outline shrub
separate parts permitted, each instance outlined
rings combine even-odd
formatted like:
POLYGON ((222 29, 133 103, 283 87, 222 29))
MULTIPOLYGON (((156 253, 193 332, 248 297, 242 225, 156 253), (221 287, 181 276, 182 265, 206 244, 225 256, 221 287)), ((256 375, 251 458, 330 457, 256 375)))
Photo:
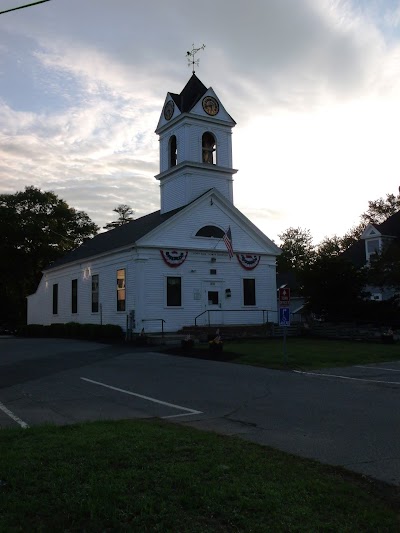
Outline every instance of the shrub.
POLYGON ((68 338, 104 341, 119 341, 124 339, 124 332, 120 326, 112 324, 101 325, 97 324, 82 324, 74 322, 68 323, 54 323, 48 326, 33 324, 22 326, 17 330, 17 335, 25 337, 43 337, 68 338))

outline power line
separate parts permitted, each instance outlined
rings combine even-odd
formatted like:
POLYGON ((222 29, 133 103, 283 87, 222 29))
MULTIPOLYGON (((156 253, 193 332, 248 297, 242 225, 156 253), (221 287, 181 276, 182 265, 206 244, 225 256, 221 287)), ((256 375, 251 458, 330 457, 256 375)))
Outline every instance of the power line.
POLYGON ((5 13, 21 9, 35 5, 50 1, 51 0, 41 0, 28 4, 24 5, 14 8, 13 8, 3 11, 0 12, 0 15, 5 13))

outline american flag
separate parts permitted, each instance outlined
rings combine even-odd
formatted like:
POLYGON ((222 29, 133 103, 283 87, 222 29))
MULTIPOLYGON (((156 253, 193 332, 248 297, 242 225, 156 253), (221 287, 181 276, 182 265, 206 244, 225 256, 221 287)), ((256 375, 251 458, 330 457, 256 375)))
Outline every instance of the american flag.
POLYGON ((230 259, 232 258, 234 254, 232 244, 232 236, 230 226, 227 231, 225 233, 223 237, 224 242, 228 251, 228 252, 230 259))

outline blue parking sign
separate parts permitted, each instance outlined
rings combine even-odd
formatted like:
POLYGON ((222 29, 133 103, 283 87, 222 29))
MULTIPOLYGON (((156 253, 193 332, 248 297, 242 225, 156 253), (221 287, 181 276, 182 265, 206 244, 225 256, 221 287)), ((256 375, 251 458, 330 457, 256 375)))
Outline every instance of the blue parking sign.
POLYGON ((289 307, 280 307, 279 312, 279 325, 282 326, 290 326, 290 312, 289 307))

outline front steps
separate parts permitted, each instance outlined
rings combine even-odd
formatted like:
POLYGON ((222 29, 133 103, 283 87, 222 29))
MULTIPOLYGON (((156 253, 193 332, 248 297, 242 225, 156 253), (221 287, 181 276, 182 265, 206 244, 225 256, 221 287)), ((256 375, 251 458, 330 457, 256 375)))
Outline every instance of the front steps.
POLYGON ((249 325, 215 326, 209 327, 205 326, 187 327, 182 328, 181 333, 188 335, 201 341, 206 341, 216 335, 218 330, 223 339, 236 339, 255 338, 278 337, 283 337, 286 331, 286 336, 295 336, 300 334, 300 325, 295 324, 287 327, 282 327, 272 323, 267 323, 262 325, 249 325))

